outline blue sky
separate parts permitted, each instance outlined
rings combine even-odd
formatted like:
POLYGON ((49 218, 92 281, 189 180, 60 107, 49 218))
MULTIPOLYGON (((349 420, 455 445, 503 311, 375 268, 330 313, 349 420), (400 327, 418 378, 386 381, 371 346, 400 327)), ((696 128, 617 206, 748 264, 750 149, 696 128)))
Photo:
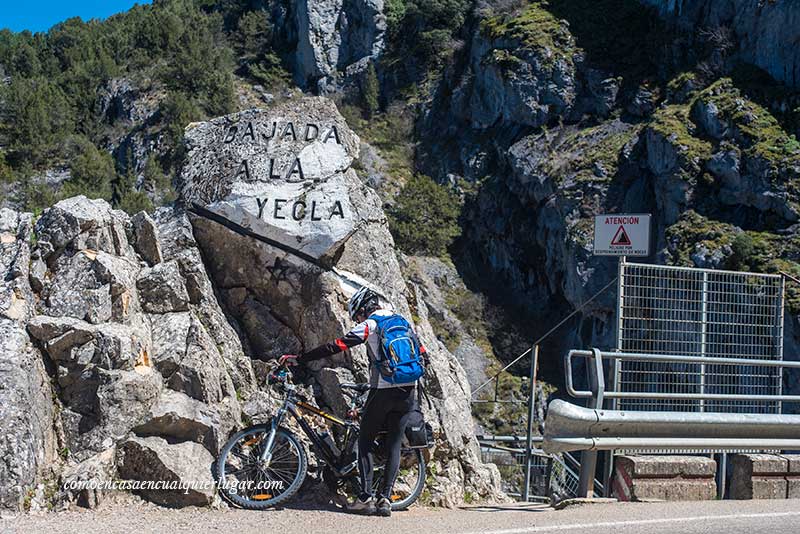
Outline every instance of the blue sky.
POLYGON ((0 29, 9 28, 14 31, 29 30, 33 32, 45 31, 54 25, 70 17, 79 16, 85 20, 93 18, 105 18, 116 13, 127 10, 136 3, 142 4, 150 3, 150 0, 141 0, 137 1, 130 0, 0 0, 0 29))

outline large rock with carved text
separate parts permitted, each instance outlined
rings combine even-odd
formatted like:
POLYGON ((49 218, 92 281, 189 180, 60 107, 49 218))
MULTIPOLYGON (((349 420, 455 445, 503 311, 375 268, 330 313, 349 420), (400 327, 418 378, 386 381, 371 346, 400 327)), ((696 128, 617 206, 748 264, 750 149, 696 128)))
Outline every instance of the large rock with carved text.
POLYGON ((307 98, 280 110, 266 111, 254 109, 190 126, 186 133, 188 158, 182 174, 181 197, 188 204, 198 204, 266 238, 294 248, 315 258, 320 258, 339 246, 353 233, 356 222, 367 215, 352 201, 350 190, 358 182, 349 166, 358 152, 359 140, 328 101, 321 98, 307 98))
MULTIPOLYGON (((432 367, 427 386, 433 404, 425 407, 434 425, 437 442, 432 459, 436 476, 429 481, 432 503, 456 506, 468 495, 475 498, 501 499, 497 469, 481 463, 474 435, 469 401, 470 391, 464 371, 455 358, 438 342, 428 322, 425 303, 416 296, 422 293, 404 283, 384 213, 376 193, 362 183, 351 164, 358 155, 359 141, 329 99, 311 96, 267 111, 251 110, 191 126, 186 133, 188 155, 182 172, 181 201, 201 209, 192 218, 194 232, 222 302, 243 331, 245 348, 255 359, 270 359, 285 353, 307 350, 341 335, 350 327, 345 301, 360 284, 369 284, 382 292, 400 314, 415 318, 419 334, 431 353, 432 367)), ((342 414, 346 405, 338 385, 340 381, 367 380, 367 358, 363 346, 310 365, 310 381, 320 406, 342 414)))

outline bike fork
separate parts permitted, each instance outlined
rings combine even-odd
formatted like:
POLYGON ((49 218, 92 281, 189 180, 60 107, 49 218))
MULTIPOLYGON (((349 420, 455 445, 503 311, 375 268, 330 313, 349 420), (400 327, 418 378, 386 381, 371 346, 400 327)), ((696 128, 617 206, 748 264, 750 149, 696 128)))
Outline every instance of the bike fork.
POLYGON ((282 407, 271 421, 271 427, 264 447, 259 456, 259 462, 265 466, 269 466, 272 456, 272 448, 276 434, 284 416, 286 409, 282 407))

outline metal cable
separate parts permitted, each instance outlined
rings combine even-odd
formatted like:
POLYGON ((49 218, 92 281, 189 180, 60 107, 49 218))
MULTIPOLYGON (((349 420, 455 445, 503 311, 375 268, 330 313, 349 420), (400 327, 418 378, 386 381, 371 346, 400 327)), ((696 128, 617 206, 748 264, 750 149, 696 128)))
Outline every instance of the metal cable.
POLYGON ((555 331, 575 315, 583 309, 591 302, 610 287, 617 282, 617 277, 615 277, 596 293, 584 302, 538 339, 529 348, 500 370, 491 378, 476 388, 472 393, 472 398, 479 391, 496 379, 500 374, 504 372, 520 360, 526 356, 532 351, 532 347, 538 345, 547 338, 555 331))

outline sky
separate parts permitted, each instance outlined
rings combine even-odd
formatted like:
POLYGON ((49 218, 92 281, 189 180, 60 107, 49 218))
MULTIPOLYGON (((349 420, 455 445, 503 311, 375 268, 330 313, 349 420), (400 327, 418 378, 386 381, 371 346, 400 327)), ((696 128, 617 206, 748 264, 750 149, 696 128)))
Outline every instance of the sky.
POLYGON ((46 31, 55 24, 71 17, 78 16, 85 20, 93 18, 105 18, 119 12, 126 11, 136 3, 142 4, 150 3, 150 0, 79 0, 0 0, 0 29, 5 28, 18 32, 26 29, 35 32, 46 31))

